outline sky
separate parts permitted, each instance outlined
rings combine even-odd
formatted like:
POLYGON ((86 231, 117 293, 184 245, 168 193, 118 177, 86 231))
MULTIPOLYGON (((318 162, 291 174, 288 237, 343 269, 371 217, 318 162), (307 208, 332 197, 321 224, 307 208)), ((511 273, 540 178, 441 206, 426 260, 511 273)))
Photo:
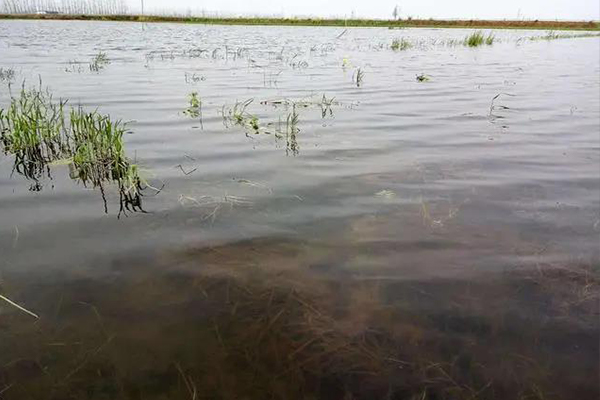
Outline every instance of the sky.
MULTIPOLYGON (((301 0, 144 0, 146 10, 185 13, 189 10, 196 14, 204 10, 209 14, 258 15, 340 17, 355 15, 360 18, 391 18, 394 7, 398 5, 401 17, 425 18, 496 19, 521 19, 600 20, 600 0, 454 0, 450 1, 432 0, 301 0)), ((141 0, 126 0, 132 11, 139 11, 141 0)))

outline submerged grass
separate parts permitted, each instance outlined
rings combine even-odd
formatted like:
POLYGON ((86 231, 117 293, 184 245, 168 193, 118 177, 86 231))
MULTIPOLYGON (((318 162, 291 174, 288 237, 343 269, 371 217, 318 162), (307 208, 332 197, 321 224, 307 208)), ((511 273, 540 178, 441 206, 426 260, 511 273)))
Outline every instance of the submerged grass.
POLYGON ((0 144, 5 153, 15 156, 13 170, 33 181, 30 190, 39 191, 42 187, 40 180, 45 174, 50 175, 50 164, 68 164, 71 178, 100 190, 104 202, 105 212, 108 212, 104 188, 107 181, 118 184, 120 199, 120 214, 126 211, 143 211, 141 205, 141 192, 144 186, 137 166, 126 157, 124 149, 123 136, 126 132, 125 124, 120 121, 112 121, 108 115, 102 115, 96 111, 87 112, 81 107, 67 109, 67 102, 62 100, 54 101, 50 91, 41 89, 41 83, 39 88, 26 89, 24 84, 18 95, 11 98, 11 103, 7 109, 0 109, 0 144))
POLYGON ((83 278, 57 287, 50 282, 12 284, 35 287, 27 294, 41 317, 34 325, 15 308, 6 313, 8 323, 0 332, 0 388, 7 388, 7 398, 45 398, 49 390, 56 399, 276 399, 504 400, 598 398, 593 379, 598 367, 587 362, 594 354, 570 364, 563 361, 582 353, 571 346, 557 346, 555 359, 544 345, 564 344, 565 329, 574 318, 580 322, 578 345, 596 349, 598 278, 594 270, 545 268, 507 276, 495 273, 490 280, 454 279, 380 283, 367 280, 346 281, 334 276, 313 275, 292 267, 313 259, 320 250, 306 243, 266 238, 207 248, 189 248, 156 265, 144 261, 145 278, 127 274, 105 283, 83 278), (197 268, 181 271, 184 261, 197 268), (547 304, 540 309, 531 297, 547 304), (579 374, 581 380, 568 381, 579 374), (556 384, 564 375, 565 383, 556 384))

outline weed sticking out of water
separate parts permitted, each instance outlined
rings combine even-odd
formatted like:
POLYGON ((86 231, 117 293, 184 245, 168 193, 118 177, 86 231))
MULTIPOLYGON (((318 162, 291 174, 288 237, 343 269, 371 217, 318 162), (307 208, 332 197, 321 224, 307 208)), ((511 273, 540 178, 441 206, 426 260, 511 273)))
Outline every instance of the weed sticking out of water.
POLYGON ((14 69, 12 68, 0 68, 0 81, 3 82, 11 83, 13 80, 16 74, 14 69))
POLYGON ((584 33, 574 33, 576 34, 568 33, 559 33, 552 30, 546 33, 545 35, 541 36, 534 36, 529 39, 533 41, 540 40, 548 40, 546 41, 562 39, 579 38, 600 37, 600 33, 590 33, 592 32, 584 33))
POLYGON ((83 67, 82 63, 76 60, 70 60, 72 61, 68 61, 67 65, 64 70, 65 72, 70 73, 82 73, 83 71, 83 67))
POLYGON ((280 70, 276 72, 270 71, 265 71, 267 70, 263 71, 263 86, 266 87, 276 87, 278 86, 279 78, 283 72, 283 70, 280 70))
POLYGON ((324 93, 322 100, 320 104, 321 110, 321 115, 323 119, 327 117, 327 115, 328 115, 333 118, 333 113, 332 106, 335 102, 335 97, 328 99, 327 98, 324 93))
POLYGON ((99 52, 98 54, 93 57, 89 65, 89 67, 90 71, 95 72, 99 72, 105 68, 106 66, 110 64, 110 61, 106 54, 107 53, 99 52))
POLYGON ((286 122, 286 128, 285 132, 286 138, 286 153, 288 156, 291 152, 294 156, 299 154, 299 146, 297 140, 297 135, 300 131, 298 127, 299 121, 299 115, 296 110, 296 106, 293 106, 292 111, 287 117, 286 122))
POLYGON ((145 184, 140 176, 138 167, 125 156, 123 136, 127 131, 125 125, 120 121, 111 120, 109 116, 100 114, 96 111, 87 112, 81 107, 66 109, 67 102, 62 100, 55 102, 48 90, 42 90, 40 82, 40 88, 26 89, 24 84, 17 96, 12 98, 8 109, 0 109, 0 144, 4 152, 15 157, 13 170, 34 182, 29 189, 36 192, 42 189, 41 178, 45 175, 50 176, 50 166, 60 164, 68 164, 71 178, 87 186, 99 189, 102 195, 105 211, 108 212, 105 190, 106 183, 115 183, 118 187, 120 202, 119 216, 128 211, 143 211, 141 203, 142 190, 145 184))
POLYGON ((243 102, 237 102, 231 107, 223 106, 222 111, 223 123, 228 128, 233 125, 252 129, 255 133, 259 133, 260 129, 258 118, 247 111, 248 106, 255 100, 253 99, 249 99, 243 102))
POLYGON ((394 39, 391 44, 390 48, 395 51, 403 51, 411 48, 412 44, 407 40, 403 38, 401 39, 394 39))
POLYGON ((189 94, 189 106, 182 113, 193 119, 199 119, 202 128, 203 128, 202 107, 202 101, 197 92, 193 92, 189 94))
MULTIPOLYGON (((506 118, 499 113, 499 111, 511 110, 507 106, 495 104, 497 100, 502 96, 516 97, 514 94, 506 93, 500 93, 492 98, 489 111, 488 118, 491 124, 496 124, 497 120, 501 120, 506 118)), ((501 127, 507 129, 508 125, 502 123, 501 127)))
POLYGON ((417 82, 425 82, 430 81, 430 77, 422 73, 422 74, 417 75, 416 78, 417 82))
POLYGON ((360 87, 362 86, 365 74, 365 73, 359 66, 353 75, 353 82, 357 85, 355 86, 360 87))
POLYGON ((481 46, 485 44, 487 45, 491 45, 495 42, 495 37, 491 32, 487 37, 480 31, 478 31, 473 33, 465 38, 463 44, 469 47, 477 47, 481 46))
POLYGON ((185 72, 184 76, 185 80, 186 83, 191 84, 195 84, 202 81, 204 81, 207 79, 203 76, 201 76, 195 73, 191 73, 185 72))

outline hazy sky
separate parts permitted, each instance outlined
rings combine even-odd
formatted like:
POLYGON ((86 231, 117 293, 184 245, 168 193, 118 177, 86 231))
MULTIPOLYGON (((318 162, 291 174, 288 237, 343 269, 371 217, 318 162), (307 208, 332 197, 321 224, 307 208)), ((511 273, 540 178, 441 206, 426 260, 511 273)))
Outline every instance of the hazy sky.
MULTIPOLYGON (((283 14, 287 16, 294 15, 333 16, 349 16, 354 12, 357 17, 389 18, 396 3, 400 7, 402 17, 410 16, 424 18, 449 18, 480 19, 484 18, 505 19, 527 18, 532 19, 557 19, 596 20, 600 19, 600 0, 455 0, 451 1, 433 0, 405 0, 401 1, 391 0, 235 0, 144 0, 146 10, 154 10, 186 12, 187 8, 195 12, 202 10, 212 13, 263 15, 283 14)), ((132 9, 139 9, 141 0, 126 0, 132 9)))

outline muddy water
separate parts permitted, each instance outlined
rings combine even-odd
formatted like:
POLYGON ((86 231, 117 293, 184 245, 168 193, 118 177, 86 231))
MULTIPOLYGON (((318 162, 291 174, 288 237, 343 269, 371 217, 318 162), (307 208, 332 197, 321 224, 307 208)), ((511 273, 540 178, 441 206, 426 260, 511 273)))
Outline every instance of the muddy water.
POLYGON ((542 32, 497 31, 494 46, 472 49, 456 44, 471 31, 254 27, 30 21, 0 22, 0 68, 14 68, 12 86, 0 81, 0 103, 4 108, 21 84, 47 86, 55 97, 129 121, 126 149, 152 187, 144 190, 144 213, 119 214, 118 193, 108 187, 106 215, 101 194, 70 179, 68 165, 56 165, 36 184, 14 172, 11 155, 0 157, 0 293, 40 316, 37 320, 5 302, 0 302, 0 399, 132 398, 289 399, 487 399, 598 398, 598 282, 600 215, 600 80, 598 37, 532 42, 542 32), (260 132, 223 121, 235 104, 251 99, 247 112, 259 118, 260 132), (202 119, 184 114, 193 91, 202 99, 202 119), (99 52, 105 52, 111 63, 98 72, 89 70, 89 61, 99 52), (396 53, 389 48, 393 38, 406 38, 414 47, 396 53), (298 119, 296 130, 286 128, 294 103, 298 119), (365 73, 357 86, 357 68, 365 73))

